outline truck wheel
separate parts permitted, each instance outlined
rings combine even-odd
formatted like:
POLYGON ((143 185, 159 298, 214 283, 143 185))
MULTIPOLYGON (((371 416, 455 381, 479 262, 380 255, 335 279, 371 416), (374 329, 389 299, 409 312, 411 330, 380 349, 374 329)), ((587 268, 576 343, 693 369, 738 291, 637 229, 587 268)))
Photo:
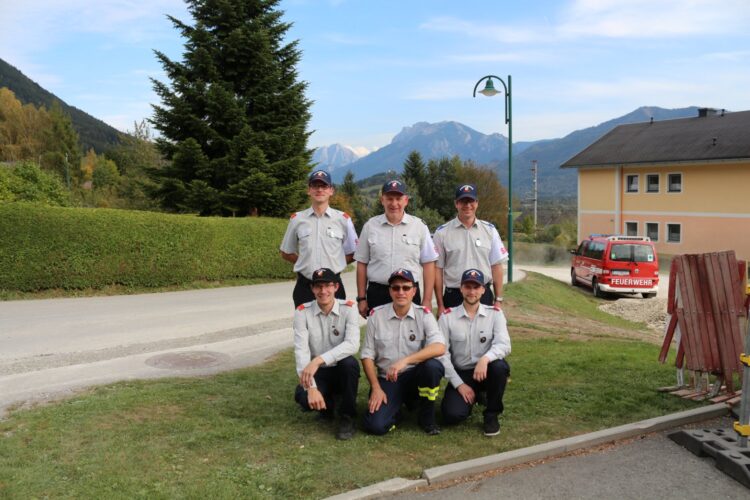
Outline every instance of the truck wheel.
POLYGON ((578 282, 575 274, 575 270, 573 269, 571 269, 571 284, 573 287, 577 287, 578 286, 578 282))
POLYGON ((655 293, 643 293, 641 294, 644 299, 650 299, 656 297, 657 294, 655 293))
POLYGON ((599 284, 597 280, 595 278, 592 283, 592 288, 594 297, 600 298, 604 298, 605 297, 605 293, 599 288, 599 284))

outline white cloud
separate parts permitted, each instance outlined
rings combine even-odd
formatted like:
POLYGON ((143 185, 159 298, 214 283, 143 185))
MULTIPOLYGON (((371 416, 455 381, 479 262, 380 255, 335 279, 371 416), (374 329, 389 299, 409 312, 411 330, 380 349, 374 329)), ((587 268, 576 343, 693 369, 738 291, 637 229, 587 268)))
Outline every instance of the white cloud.
POLYGON ((696 35, 740 33, 747 29, 747 24, 750 19, 750 8, 746 0, 724 0, 719 2, 712 0, 577 0, 562 14, 562 23, 556 28, 560 35, 568 37, 591 36, 610 38, 670 38, 696 35))

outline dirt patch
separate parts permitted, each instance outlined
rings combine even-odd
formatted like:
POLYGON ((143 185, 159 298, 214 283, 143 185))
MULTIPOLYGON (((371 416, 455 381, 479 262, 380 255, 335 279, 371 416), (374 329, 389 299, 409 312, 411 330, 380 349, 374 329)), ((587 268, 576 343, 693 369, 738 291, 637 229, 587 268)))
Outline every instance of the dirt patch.
POLYGON ((600 310, 623 318, 631 321, 644 323, 652 330, 658 333, 661 338, 665 329, 667 318, 667 299, 659 298, 649 299, 621 298, 615 301, 606 303, 600 306, 600 310))

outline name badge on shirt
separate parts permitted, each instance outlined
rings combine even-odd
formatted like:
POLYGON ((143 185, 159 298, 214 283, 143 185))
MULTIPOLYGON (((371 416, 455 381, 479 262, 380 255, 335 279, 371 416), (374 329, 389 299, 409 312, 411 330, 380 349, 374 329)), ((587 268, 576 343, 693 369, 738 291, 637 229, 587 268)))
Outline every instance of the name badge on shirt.
POLYGON ((478 237, 475 242, 476 246, 478 247, 482 246, 482 243, 480 239, 478 237))

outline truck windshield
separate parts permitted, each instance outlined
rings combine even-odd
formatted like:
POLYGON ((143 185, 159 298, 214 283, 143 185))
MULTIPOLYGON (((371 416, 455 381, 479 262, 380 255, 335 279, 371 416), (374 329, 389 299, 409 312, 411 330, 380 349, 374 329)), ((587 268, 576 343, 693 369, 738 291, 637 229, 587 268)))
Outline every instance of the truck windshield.
POLYGON ((611 246, 610 255, 610 260, 615 261, 653 262, 655 261, 653 249, 650 245, 632 244, 617 244, 611 246))

